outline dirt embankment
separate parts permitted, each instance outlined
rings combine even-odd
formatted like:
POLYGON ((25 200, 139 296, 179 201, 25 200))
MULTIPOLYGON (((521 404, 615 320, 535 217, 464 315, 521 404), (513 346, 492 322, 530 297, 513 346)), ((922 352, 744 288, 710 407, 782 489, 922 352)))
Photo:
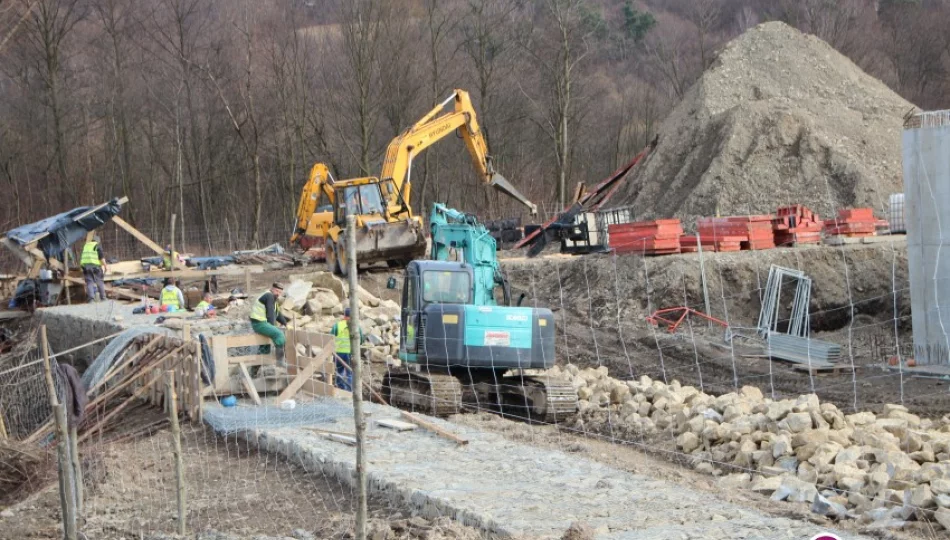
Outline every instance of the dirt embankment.
POLYGON ((911 344, 906 246, 900 238, 892 242, 836 248, 824 247, 704 254, 702 268, 697 253, 650 258, 614 255, 505 261, 505 268, 515 288, 528 292, 529 303, 554 309, 558 325, 558 362, 590 366, 608 366, 613 377, 629 379, 645 375, 668 382, 676 379, 715 394, 732 392, 744 385, 755 385, 768 395, 790 397, 812 392, 844 408, 873 409, 885 403, 903 403, 920 414, 940 417, 948 408, 947 381, 906 377, 880 369, 881 355, 896 343, 911 344), (854 377, 849 372, 811 377, 788 366, 759 358, 763 350, 752 340, 736 339, 729 345, 721 327, 697 323, 682 326, 675 335, 654 328, 644 319, 655 310, 686 305, 705 312, 701 277, 705 269, 711 316, 727 321, 735 334, 753 336, 760 308, 760 296, 772 264, 804 271, 813 281, 810 307, 812 336, 843 345, 843 362, 859 366, 854 377))
POLYGON ((915 107, 821 40, 804 34, 779 21, 758 25, 730 43, 667 118, 659 130, 659 145, 610 204, 618 206, 632 206, 638 218, 695 216, 762 214, 786 204, 805 204, 825 216, 832 216, 838 208, 869 206, 883 211, 890 193, 902 192, 900 135, 904 116, 915 107))

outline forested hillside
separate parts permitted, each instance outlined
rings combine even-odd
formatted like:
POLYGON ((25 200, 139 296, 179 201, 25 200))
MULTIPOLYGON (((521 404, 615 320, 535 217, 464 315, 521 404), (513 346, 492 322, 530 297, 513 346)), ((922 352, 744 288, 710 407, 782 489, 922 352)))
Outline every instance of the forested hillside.
MULTIPOLYGON (((164 242, 170 214, 182 216, 178 231, 210 250, 225 227, 235 240, 268 241, 289 236, 301 186, 313 162, 325 161, 337 177, 377 175, 388 140, 457 88, 470 91, 499 171, 548 212, 580 181, 597 182, 651 140, 660 122, 729 40, 762 21, 781 20, 821 38, 910 101, 923 108, 946 107, 950 58, 950 2, 939 0, 40 0, 0 0, 0 226, 2 230, 78 205, 125 194, 132 199, 124 217, 164 242)), ((520 214, 521 206, 479 186, 461 141, 447 140, 431 148, 412 165, 414 202, 420 211, 436 200, 489 217, 520 214)))

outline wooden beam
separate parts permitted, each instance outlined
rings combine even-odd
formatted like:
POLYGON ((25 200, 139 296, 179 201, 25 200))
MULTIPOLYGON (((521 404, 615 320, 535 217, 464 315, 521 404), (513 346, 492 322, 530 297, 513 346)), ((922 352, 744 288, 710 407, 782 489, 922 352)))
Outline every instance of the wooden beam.
POLYGON ((113 222, 158 254, 160 255, 164 255, 165 251, 161 246, 149 238, 143 233, 121 218, 117 215, 112 218, 113 222))
POLYGON ((407 420, 424 428, 442 437, 453 441, 460 445, 467 445, 469 441, 450 432, 434 424, 405 411, 401 411, 401 416, 407 420))
POLYGON ((263 404, 247 369, 243 362, 238 362, 238 366, 240 371, 242 382, 247 393, 257 405, 263 404))
POLYGON ((311 378, 315 372, 317 367, 323 365, 322 360, 329 356, 331 351, 325 350, 307 366, 298 372, 298 374, 285 389, 281 392, 276 401, 278 404, 288 399, 292 398, 305 382, 311 378))

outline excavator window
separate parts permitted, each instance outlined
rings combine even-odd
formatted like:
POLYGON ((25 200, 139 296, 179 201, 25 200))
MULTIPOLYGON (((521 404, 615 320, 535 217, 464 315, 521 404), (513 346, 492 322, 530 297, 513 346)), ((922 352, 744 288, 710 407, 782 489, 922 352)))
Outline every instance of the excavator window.
POLYGON ((423 299, 425 303, 460 304, 470 303, 470 296, 472 287, 470 274, 466 272, 452 271, 424 271, 423 276, 423 299))
POLYGON ((343 200, 347 216, 348 215, 383 214, 383 208, 382 199, 378 183, 346 187, 343 192, 343 200))

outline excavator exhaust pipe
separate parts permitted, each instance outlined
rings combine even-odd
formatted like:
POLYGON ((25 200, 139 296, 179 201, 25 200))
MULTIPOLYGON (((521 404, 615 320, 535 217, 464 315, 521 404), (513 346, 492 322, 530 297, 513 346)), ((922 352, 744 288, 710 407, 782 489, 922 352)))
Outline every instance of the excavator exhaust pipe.
POLYGON ((501 175, 497 173, 492 173, 489 185, 503 192, 509 196, 516 199, 530 209, 532 215, 537 215, 537 206, 531 202, 516 188, 505 178, 501 175))

